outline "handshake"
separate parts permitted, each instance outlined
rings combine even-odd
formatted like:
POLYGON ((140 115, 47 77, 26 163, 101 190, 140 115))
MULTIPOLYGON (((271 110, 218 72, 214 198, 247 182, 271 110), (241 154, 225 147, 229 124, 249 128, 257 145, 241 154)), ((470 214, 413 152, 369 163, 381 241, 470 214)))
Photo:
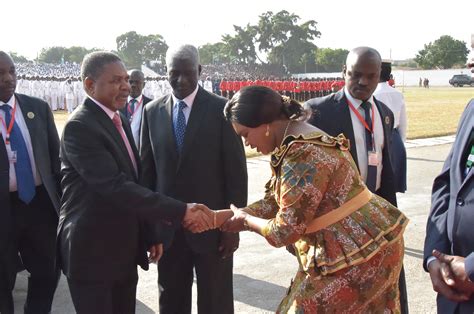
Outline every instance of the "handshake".
POLYGON ((230 210, 221 210, 217 212, 209 209, 206 205, 194 203, 188 203, 186 211, 182 223, 183 227, 194 233, 199 233, 210 230, 218 228, 222 225, 225 221, 233 216, 233 212, 230 210))

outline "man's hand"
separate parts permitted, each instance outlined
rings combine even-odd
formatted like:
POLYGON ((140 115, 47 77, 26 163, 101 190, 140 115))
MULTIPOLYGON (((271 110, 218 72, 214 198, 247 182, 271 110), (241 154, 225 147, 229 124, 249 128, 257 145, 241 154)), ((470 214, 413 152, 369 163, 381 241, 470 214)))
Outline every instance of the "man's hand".
POLYGON ((455 302, 463 302, 469 300, 469 296, 470 294, 457 291, 455 288, 447 284, 444 279, 442 272, 445 272, 449 270, 449 265, 440 261, 440 260, 436 259, 431 262, 428 266, 430 277, 432 282, 433 290, 442 295, 448 299, 455 302))
POLYGON ((187 204, 187 207, 185 215, 183 219, 183 226, 187 229, 194 233, 198 233, 203 232, 209 230, 213 228, 213 212, 206 206, 202 204, 190 203, 192 204, 187 204))
POLYGON ((226 258, 232 256, 233 253, 238 249, 239 245, 239 233, 234 233, 222 232, 221 235, 220 244, 218 249, 219 249, 222 258, 226 258))
POLYGON ((456 290, 461 291, 468 293, 474 292, 474 283, 471 282, 465 270, 465 259, 464 257, 445 254, 433 249, 432 255, 440 261, 442 265, 446 265, 447 267, 442 268, 443 279, 447 285, 455 288, 456 290))
POLYGON ((156 263, 159 261, 163 254, 163 244, 159 243, 160 244, 155 244, 151 246, 148 250, 149 254, 148 259, 149 263, 156 263))

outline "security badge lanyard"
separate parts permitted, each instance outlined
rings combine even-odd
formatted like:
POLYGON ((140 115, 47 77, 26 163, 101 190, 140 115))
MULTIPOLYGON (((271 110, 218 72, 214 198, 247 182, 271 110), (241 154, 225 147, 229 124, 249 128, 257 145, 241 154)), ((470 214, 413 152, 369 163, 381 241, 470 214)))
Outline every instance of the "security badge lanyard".
MULTIPOLYGON (((132 109, 131 111, 130 106, 127 106, 127 111, 129 112, 130 116, 130 123, 132 122, 135 112, 137 112, 137 111, 140 107, 143 101, 143 95, 141 99, 137 104, 134 109, 132 113, 132 109)), ((136 100, 135 98, 131 100, 136 100)))
POLYGON ((10 137, 11 132, 13 128, 15 122, 16 104, 16 100, 14 97, 14 102, 12 111, 11 115, 11 119, 8 128, 5 121, 0 115, 0 119, 6 131, 5 142, 7 153, 10 163, 16 163, 17 159, 17 152, 11 150, 10 137))
POLYGON ((369 128, 369 127, 365 120, 358 111, 348 99, 347 101, 348 103, 350 108, 354 113, 358 119, 362 124, 365 128, 365 129, 369 131, 371 135, 372 145, 372 149, 373 150, 368 153, 368 165, 371 166, 378 166, 379 162, 377 153, 375 148, 374 129, 374 121, 375 113, 373 104, 371 107, 372 115, 371 119, 372 121, 372 128, 369 128))

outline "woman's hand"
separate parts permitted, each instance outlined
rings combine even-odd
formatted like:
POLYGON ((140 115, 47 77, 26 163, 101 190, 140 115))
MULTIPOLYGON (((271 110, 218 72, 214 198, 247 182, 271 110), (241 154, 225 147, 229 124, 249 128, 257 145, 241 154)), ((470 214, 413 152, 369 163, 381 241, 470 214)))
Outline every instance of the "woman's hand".
POLYGON ((249 214, 238 208, 233 205, 231 205, 231 209, 233 213, 233 216, 226 221, 220 228, 222 231, 229 232, 239 232, 247 229, 245 222, 249 214))

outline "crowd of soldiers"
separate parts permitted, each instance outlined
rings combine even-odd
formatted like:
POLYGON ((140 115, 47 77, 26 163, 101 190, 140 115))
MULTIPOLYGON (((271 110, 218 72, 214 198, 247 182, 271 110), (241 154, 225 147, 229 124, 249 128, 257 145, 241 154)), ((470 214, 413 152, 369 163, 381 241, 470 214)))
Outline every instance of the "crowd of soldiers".
MULTIPOLYGON (((18 69, 18 81, 17 92, 44 99, 50 105, 52 110, 66 110, 70 113, 86 98, 79 76, 80 67, 76 64, 49 65, 45 64, 28 64, 24 66, 20 63, 18 69)), ((209 75, 199 81, 200 85, 206 90, 230 99, 235 93, 243 87, 253 85, 260 85, 269 87, 284 95, 289 96, 300 101, 305 101, 311 98, 327 95, 338 90, 344 86, 343 78, 320 78, 304 79, 282 78, 271 76, 267 78, 259 78, 263 76, 253 76, 245 71, 239 73, 244 79, 233 77, 223 77, 220 72, 213 68, 214 76, 209 75)), ((171 92, 171 87, 165 75, 155 77, 146 77, 146 83, 143 91, 144 95, 152 99, 156 99, 171 92)), ((204 65, 204 70, 212 65, 204 65)))
POLYGON ((300 79, 287 78, 285 79, 277 78, 261 79, 251 80, 229 79, 223 78, 219 83, 219 89, 214 91, 214 93, 219 94, 229 99, 239 90, 244 87, 254 85, 266 86, 282 94, 302 102, 311 98, 324 96, 341 89, 344 85, 344 80, 341 78, 322 78, 300 79))

